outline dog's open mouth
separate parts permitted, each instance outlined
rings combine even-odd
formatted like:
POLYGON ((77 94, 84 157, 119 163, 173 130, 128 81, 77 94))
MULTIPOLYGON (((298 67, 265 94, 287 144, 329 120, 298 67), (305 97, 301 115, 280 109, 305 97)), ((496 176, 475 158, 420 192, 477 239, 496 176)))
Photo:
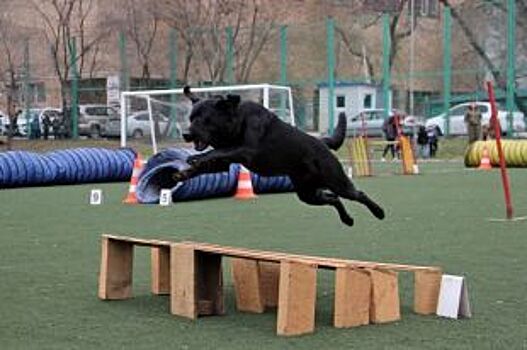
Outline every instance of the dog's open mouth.
POLYGON ((200 151, 201 151, 205 150, 208 146, 208 144, 207 143, 200 140, 194 140, 194 146, 195 150, 200 151))

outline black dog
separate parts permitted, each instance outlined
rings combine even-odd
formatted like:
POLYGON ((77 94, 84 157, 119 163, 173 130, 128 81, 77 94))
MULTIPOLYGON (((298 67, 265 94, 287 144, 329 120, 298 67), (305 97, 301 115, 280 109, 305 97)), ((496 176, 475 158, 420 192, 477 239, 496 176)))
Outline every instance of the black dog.
POLYGON ((342 222, 350 226, 354 223, 353 217, 349 216, 339 197, 363 203, 378 219, 384 219, 384 210, 364 193, 356 189, 346 175, 341 165, 330 149, 338 149, 344 140, 346 125, 346 119, 344 114, 339 115, 339 121, 334 136, 319 140, 282 121, 274 114, 259 104, 249 101, 241 102, 238 95, 229 95, 225 98, 220 96, 201 101, 191 93, 189 87, 185 87, 185 95, 193 101, 193 107, 190 117, 191 124, 188 133, 183 136, 187 142, 193 142, 196 150, 201 151, 212 145, 213 150, 190 157, 187 161, 190 165, 188 170, 175 174, 176 180, 183 180, 202 173, 226 171, 231 163, 241 163, 250 170, 263 176, 288 175, 300 200, 310 205, 331 205, 336 208, 342 222))

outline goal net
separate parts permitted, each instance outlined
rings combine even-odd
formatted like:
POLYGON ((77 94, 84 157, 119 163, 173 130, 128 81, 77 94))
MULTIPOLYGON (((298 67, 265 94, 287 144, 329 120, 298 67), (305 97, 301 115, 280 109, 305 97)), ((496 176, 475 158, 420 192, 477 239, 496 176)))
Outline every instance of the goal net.
MULTIPOLYGON (((121 146, 125 147, 133 143, 141 142, 150 144, 154 155, 160 149, 172 145, 176 142, 182 141, 182 135, 188 128, 190 124, 189 117, 193 105, 183 94, 183 88, 179 89, 159 90, 125 91, 121 93, 121 111, 120 120, 115 120, 107 126, 107 133, 115 132, 120 136, 121 146)), ((290 124, 295 125, 292 93, 290 87, 270 84, 255 84, 251 85, 240 85, 192 88, 193 94, 203 99, 219 95, 236 94, 241 96, 242 101, 251 100, 261 104, 273 112, 281 119, 290 124)))

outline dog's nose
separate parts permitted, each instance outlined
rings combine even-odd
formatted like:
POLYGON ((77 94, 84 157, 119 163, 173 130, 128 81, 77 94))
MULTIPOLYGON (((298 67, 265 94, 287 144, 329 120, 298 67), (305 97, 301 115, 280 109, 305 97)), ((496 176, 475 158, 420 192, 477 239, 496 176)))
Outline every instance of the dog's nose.
POLYGON ((192 142, 193 140, 193 136, 189 133, 185 133, 182 135, 185 141, 188 142, 192 142))

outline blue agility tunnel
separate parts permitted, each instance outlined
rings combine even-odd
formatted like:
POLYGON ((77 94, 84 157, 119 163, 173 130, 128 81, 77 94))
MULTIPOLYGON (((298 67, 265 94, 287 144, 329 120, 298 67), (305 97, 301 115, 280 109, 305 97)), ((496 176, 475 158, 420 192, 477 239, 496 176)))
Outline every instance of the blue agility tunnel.
MULTIPOLYGON (((199 153, 193 150, 181 148, 170 148, 160 152, 149 159, 139 178, 136 193, 140 203, 158 203, 161 189, 170 189, 172 193, 172 201, 179 201, 206 198, 232 196, 236 192, 240 164, 232 164, 228 172, 224 172, 200 175, 183 182, 175 181, 172 175, 189 167, 186 161, 189 156, 199 153)), ((264 177, 252 173, 251 178, 255 193, 272 193, 292 191, 293 187, 289 178, 285 176, 275 177, 264 177)))
POLYGON ((0 153, 0 187, 3 188, 48 185, 75 184, 100 182, 129 181, 132 173, 135 153, 132 149, 126 148, 116 150, 101 148, 77 148, 54 151, 42 154, 24 151, 10 151, 0 153))

